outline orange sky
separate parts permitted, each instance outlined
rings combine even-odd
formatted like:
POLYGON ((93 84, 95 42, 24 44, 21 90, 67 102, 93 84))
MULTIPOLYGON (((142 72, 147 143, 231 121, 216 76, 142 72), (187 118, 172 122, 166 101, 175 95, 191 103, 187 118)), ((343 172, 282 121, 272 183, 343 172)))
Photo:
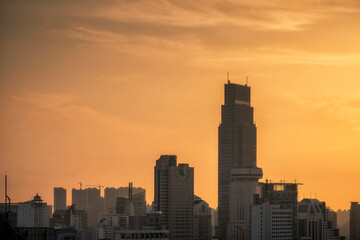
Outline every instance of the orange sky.
POLYGON ((130 181, 147 189, 147 201, 153 200, 153 167, 160 154, 177 154, 179 162, 186 162, 195 168, 195 193, 209 202, 212 207, 217 206, 217 129, 220 119, 220 107, 223 102, 223 85, 229 70, 232 82, 243 83, 248 74, 258 133, 258 165, 263 168, 265 177, 275 180, 297 180, 305 183, 300 188, 299 199, 316 195, 334 209, 349 207, 351 201, 360 201, 360 92, 360 2, 348 0, 317 1, 311 0, 287 1, 283 0, 219 1, 162 0, 158 1, 129 0, 78 0, 52 1, 39 0, 35 1, 0 1, 0 198, 4 199, 3 186, 5 169, 9 176, 9 195, 14 202, 29 200, 38 192, 48 204, 53 202, 52 191, 53 186, 62 186, 68 189, 68 205, 71 201, 71 188, 80 186, 76 182, 83 181, 84 185, 125 186, 130 181))

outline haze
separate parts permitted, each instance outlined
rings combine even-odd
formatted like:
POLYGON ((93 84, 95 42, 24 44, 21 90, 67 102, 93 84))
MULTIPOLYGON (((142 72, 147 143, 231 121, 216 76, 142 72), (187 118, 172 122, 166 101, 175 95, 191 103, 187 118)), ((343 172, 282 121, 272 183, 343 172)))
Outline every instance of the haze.
MULTIPOLYGON (((318 1, 312 0, 237 1, 181 0, 177 1, 113 0, 100 1, 88 0, 40 1, 0 1, 0 183, 3 187, 5 170, 9 178, 9 194, 14 202, 30 200, 38 192, 46 202, 53 204, 53 186, 61 186, 68 189, 68 204, 71 203, 71 188, 77 187, 80 180, 85 185, 126 186, 129 181, 146 189, 148 204, 153 200, 153 178, 155 161, 162 154, 177 154, 179 162, 186 162, 195 168, 195 193, 213 206, 217 207, 217 138, 226 72, 230 70, 230 81, 244 84, 248 75, 258 132, 258 166, 264 170, 264 177, 274 180, 301 181, 299 200, 312 194, 334 209, 349 208, 350 202, 360 199, 360 149, 360 2, 347 0, 318 1)), ((1 189, 0 197, 5 198, 1 189)))

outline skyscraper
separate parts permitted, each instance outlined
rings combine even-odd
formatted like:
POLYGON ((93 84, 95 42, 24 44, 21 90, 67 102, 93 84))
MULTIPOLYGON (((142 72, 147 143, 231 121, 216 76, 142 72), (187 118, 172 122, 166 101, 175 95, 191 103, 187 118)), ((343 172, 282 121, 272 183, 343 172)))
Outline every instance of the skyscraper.
POLYGON ((177 157, 174 155, 163 155, 156 161, 155 172, 155 190, 154 203, 157 207, 157 210, 162 211, 161 221, 161 225, 164 225, 169 231, 170 239, 189 240, 193 240, 193 210, 194 202, 193 204, 194 188, 194 169, 187 164, 177 164, 177 157))
POLYGON ((61 187, 55 187, 54 190, 54 211, 59 210, 65 210, 66 208, 66 189, 65 189, 61 187))
POLYGON ((359 240, 360 238, 360 204, 357 202, 351 202, 350 215, 350 240, 359 240))
MULTIPOLYGON (((258 179, 262 178, 262 170, 256 166, 256 127, 253 120, 253 108, 250 103, 250 86, 234 84, 229 81, 225 86, 225 93, 224 104, 221 108, 221 122, 218 129, 218 205, 219 213, 218 217, 219 225, 219 238, 222 240, 228 239, 227 235, 227 231, 237 231, 240 230, 242 235, 246 230, 249 235, 250 233, 249 229, 245 229, 251 225, 248 221, 250 218, 250 206, 258 179), (241 222, 245 224, 241 229, 235 230, 228 227, 230 216, 231 214, 234 221, 241 222), (229 214, 229 210, 234 211, 243 211, 238 216, 243 219, 237 219, 236 213, 229 214), (230 209, 230 184, 232 191, 232 195, 233 209, 230 209)), ((232 226, 235 228, 241 227, 239 226, 232 226)))

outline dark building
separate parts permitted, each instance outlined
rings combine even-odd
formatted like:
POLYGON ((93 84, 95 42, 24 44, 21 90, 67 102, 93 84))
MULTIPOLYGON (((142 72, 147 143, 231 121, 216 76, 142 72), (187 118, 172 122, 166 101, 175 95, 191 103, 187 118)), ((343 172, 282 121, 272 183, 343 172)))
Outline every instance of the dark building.
POLYGON ((99 214, 103 209, 101 205, 101 203, 100 190, 96 188, 78 189, 74 189, 73 187, 72 192, 72 204, 76 206, 77 209, 85 210, 87 214, 87 223, 89 227, 93 227, 97 226, 99 219, 99 214))
POLYGON ((351 202, 350 213, 350 240, 360 240, 360 206, 358 202, 351 202))
POLYGON ((285 182, 277 183, 271 183, 267 181, 263 185, 262 192, 263 198, 263 202, 266 203, 266 202, 272 205, 279 205, 281 209, 292 209, 292 232, 293 236, 292 239, 295 240, 297 239, 297 215, 298 209, 297 211, 298 203, 298 187, 299 183, 283 183, 285 182))
POLYGON ((56 187, 55 189, 54 187, 54 211, 59 210, 65 210, 66 208, 66 189, 60 187, 56 187))
POLYGON ((165 226, 169 231, 170 240, 175 239, 184 240, 193 239, 193 209, 194 179, 194 169, 187 164, 177 164, 177 157, 174 155, 163 155, 156 161, 155 172, 155 192, 154 203, 157 208, 157 210, 162 212, 161 221, 161 225, 165 226))
MULTIPOLYGON (((253 108, 250 104, 250 88, 246 85, 231 84, 229 80, 225 87, 225 93, 224 104, 221 108, 221 122, 218 129, 218 211, 219 239, 223 240, 227 240, 227 231, 229 220, 230 196, 230 184, 232 180, 231 174, 231 170, 235 168, 240 169, 246 168, 247 169, 256 168, 256 127, 253 120, 253 108)), ((258 172, 262 174, 261 168, 258 172)))
POLYGON ((211 235, 211 210, 207 202, 206 202, 199 197, 194 195, 194 240, 210 240, 212 236, 211 235))
POLYGON ((299 203, 298 210, 298 235, 300 240, 309 240, 307 239, 316 240, 343 240, 346 238, 340 235, 339 229, 336 228, 333 222, 334 218, 328 216, 329 211, 326 207, 326 203, 322 202, 317 199, 304 199, 299 203))

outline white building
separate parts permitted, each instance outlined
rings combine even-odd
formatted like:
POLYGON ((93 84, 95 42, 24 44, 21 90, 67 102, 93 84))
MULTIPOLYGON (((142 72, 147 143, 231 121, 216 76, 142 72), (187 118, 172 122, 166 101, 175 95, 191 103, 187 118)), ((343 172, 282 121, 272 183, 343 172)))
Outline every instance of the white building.
POLYGON ((279 205, 270 205, 269 203, 265 203, 261 205, 255 205, 251 206, 251 239, 260 240, 269 240, 273 239, 284 240, 292 240, 292 225, 293 227, 292 217, 293 217, 291 209, 281 209, 279 205))
POLYGON ((37 194, 34 198, 33 200, 27 202, 21 203, 18 204, 17 217, 17 227, 49 227, 49 221, 52 216, 52 207, 51 205, 47 205, 47 203, 43 203, 43 201, 39 195, 37 194))
POLYGON ((227 239, 232 240, 246 240, 250 239, 251 234, 250 227, 251 213, 250 215, 250 208, 254 203, 254 194, 258 193, 259 187, 258 180, 263 176, 262 169, 258 168, 237 168, 231 170, 231 177, 232 179, 229 188, 230 199, 229 214, 229 222, 227 232, 227 239))

